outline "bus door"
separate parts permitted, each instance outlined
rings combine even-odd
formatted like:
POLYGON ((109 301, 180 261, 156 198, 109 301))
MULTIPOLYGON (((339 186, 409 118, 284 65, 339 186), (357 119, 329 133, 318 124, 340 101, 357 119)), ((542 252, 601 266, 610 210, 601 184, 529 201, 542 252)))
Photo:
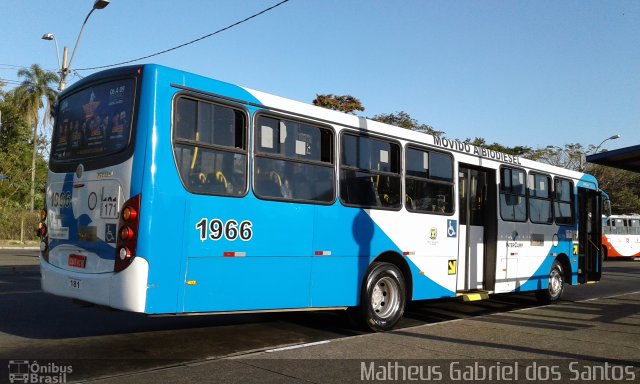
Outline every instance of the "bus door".
POLYGON ((459 168, 458 188, 460 213, 458 265, 457 291, 483 290, 490 291, 494 290, 495 284, 496 251, 497 233, 497 199, 496 176, 494 170, 469 166, 461 164, 459 168))
POLYGON ((600 194, 596 190, 580 187, 578 187, 578 269, 579 281, 583 283, 590 281, 599 281, 601 277, 602 260, 600 256, 602 227, 600 194))

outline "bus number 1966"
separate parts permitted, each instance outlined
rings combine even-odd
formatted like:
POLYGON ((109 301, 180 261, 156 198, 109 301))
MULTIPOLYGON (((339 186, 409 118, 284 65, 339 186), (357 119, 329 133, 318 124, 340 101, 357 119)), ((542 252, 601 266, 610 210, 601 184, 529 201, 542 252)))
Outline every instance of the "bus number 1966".
POLYGON ((241 222, 231 219, 225 222, 217 218, 211 219, 203 218, 195 224, 195 229, 199 231, 200 240, 203 242, 208 238, 214 241, 220 240, 224 237, 227 241, 234 241, 238 238, 243 241, 247 241, 251 240, 253 234, 252 227, 252 222, 247 220, 241 222))

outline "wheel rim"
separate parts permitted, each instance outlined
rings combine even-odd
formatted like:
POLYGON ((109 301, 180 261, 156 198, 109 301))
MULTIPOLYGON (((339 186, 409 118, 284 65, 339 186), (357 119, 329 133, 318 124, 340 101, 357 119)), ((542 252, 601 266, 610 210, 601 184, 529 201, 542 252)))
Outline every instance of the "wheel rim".
POLYGON ((561 272, 555 267, 551 272, 549 278, 549 292, 551 297, 557 297, 561 293, 563 282, 563 278, 561 272))
POLYGON ((371 295, 371 307, 378 317, 383 318, 391 317, 398 310, 400 303, 400 297, 399 295, 400 291, 399 286, 395 280, 389 277, 384 277, 377 281, 373 288, 371 295))

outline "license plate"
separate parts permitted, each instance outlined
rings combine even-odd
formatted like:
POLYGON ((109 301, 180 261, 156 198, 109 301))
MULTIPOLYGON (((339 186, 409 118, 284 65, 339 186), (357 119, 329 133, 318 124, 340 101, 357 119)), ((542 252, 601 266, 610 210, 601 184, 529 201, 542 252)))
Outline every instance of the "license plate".
POLYGON ((81 280, 69 278, 69 287, 73 289, 81 289, 81 280))
POLYGON ((68 266, 78 268, 85 268, 86 264, 86 256, 82 255, 70 254, 68 260, 68 266))

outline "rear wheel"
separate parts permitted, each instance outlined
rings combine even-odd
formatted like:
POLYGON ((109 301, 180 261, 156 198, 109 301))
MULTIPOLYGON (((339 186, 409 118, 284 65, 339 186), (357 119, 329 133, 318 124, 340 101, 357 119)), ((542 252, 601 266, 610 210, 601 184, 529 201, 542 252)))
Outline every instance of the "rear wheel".
POLYGON ((565 280, 564 276, 564 272, 560 263, 556 259, 552 265, 550 270, 549 277, 548 285, 547 289, 544 289, 536 291, 536 296, 539 301, 543 303, 550 303, 557 302, 561 297, 563 292, 565 280))
POLYGON ((368 329, 376 332, 391 330, 401 318, 403 314, 406 302, 406 289, 404 277, 399 269, 394 264, 383 262, 375 262, 369 268, 362 291, 360 308, 353 308, 361 325, 363 325, 368 329))

